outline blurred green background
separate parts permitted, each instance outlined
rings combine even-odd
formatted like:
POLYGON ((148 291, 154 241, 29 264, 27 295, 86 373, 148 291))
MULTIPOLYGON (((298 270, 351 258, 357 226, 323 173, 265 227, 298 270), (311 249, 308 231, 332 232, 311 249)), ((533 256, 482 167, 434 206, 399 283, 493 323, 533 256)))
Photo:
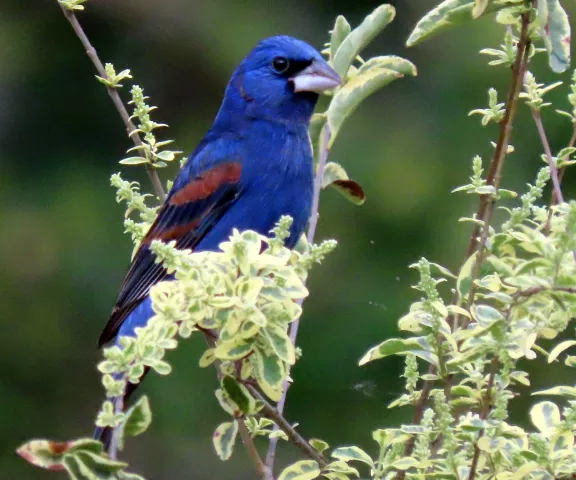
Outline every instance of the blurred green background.
MULTIPOLYGON (((73 32, 54 1, 0 0, 0 335, 0 479, 32 480, 59 476, 37 470, 15 457, 15 447, 33 437, 67 439, 88 434, 103 393, 94 367, 100 356, 95 343, 110 311, 130 258, 131 240, 122 234, 122 208, 116 204, 109 179, 130 144, 119 118, 73 32)), ((409 420, 410 410, 388 410, 386 405, 401 393, 402 360, 389 359, 358 368, 357 361, 370 346, 397 333, 396 321, 419 295, 410 288, 417 278, 408 265, 423 256, 456 270, 462 260, 470 226, 456 221, 474 210, 477 199, 448 192, 466 181, 474 153, 489 158, 498 127, 481 128, 478 117, 467 118, 467 111, 487 104, 487 88, 496 86, 504 99, 510 72, 487 66, 487 58, 477 54, 480 48, 499 46, 504 29, 487 18, 447 32, 412 50, 403 45, 415 22, 437 2, 429 0, 397 0, 397 20, 370 46, 368 54, 398 54, 415 61, 421 75, 394 83, 365 103, 345 125, 330 158, 345 165, 350 175, 363 184, 369 201, 358 209, 330 190, 322 195, 319 238, 338 238, 340 248, 312 273, 299 342, 305 354, 293 372, 295 383, 288 397, 287 418, 307 437, 321 437, 333 445, 355 443, 372 450, 371 430, 409 420)), ((117 0, 89 3, 80 19, 103 61, 112 61, 118 69, 129 68, 159 109, 153 118, 170 125, 169 138, 177 138, 177 147, 189 153, 212 122, 228 78, 237 63, 260 38, 286 32, 321 47, 337 14, 344 14, 354 26, 379 3, 371 1, 280 1, 117 0)), ((241 447, 227 464, 219 461, 212 450, 210 434, 225 417, 212 393, 216 384, 214 371, 196 367, 204 343, 197 337, 168 357, 177 366, 170 378, 149 377, 143 390, 150 395, 155 418, 150 433, 129 442, 126 455, 136 471, 151 479, 254 479, 252 468, 241 447)), ((511 142, 518 148, 505 165, 505 183, 508 188, 520 188, 534 177, 542 149, 524 105, 511 142)), ((543 114, 554 152, 566 145, 572 126, 549 109, 543 114)), ((542 367, 531 379, 536 387, 572 381, 565 371, 553 376, 542 367)), ((523 421, 530 400, 525 391, 513 403, 513 420, 523 421)), ((543 55, 531 67, 541 81, 553 80, 543 55)), ((122 168, 123 176, 138 179, 149 190, 148 180, 140 169, 122 168)), ((557 108, 566 108, 566 85, 550 94, 557 108)), ((291 446, 281 444, 280 465, 299 456, 291 446)), ((576 183, 567 178, 566 197, 573 197, 576 183)), ((175 170, 161 170, 164 180, 173 177, 175 170)), ((576 6, 565 2, 574 15, 576 6)))

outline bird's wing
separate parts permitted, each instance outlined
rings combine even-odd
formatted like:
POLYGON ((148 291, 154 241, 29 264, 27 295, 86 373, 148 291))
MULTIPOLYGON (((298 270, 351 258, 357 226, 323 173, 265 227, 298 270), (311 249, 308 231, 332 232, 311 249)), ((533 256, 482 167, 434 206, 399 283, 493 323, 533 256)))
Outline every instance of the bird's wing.
POLYGON ((217 145, 204 148, 191 160, 193 173, 186 172, 184 167, 166 201, 141 244, 124 279, 112 314, 99 338, 99 346, 103 345, 115 337, 122 323, 131 312, 148 294, 151 287, 168 276, 161 264, 156 263, 155 258, 149 247, 153 240, 176 241, 176 246, 181 249, 193 249, 237 199, 241 193, 239 183, 242 167, 238 157, 228 156, 214 160, 215 154, 220 150, 217 145))

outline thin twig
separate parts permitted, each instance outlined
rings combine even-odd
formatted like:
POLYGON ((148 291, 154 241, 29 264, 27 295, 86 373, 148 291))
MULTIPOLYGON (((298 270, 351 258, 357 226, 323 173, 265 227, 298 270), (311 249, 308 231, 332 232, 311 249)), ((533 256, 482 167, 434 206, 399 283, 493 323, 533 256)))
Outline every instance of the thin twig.
MULTIPOLYGON (((90 42, 74 13, 70 10, 60 4, 62 10, 64 15, 71 25, 74 31, 81 42, 88 56, 94 65, 100 77, 104 78, 108 78, 104 67, 95 49, 90 42)), ((110 97, 121 117, 126 127, 128 135, 132 140, 136 146, 142 146, 143 143, 135 127, 125 106, 120 97, 118 91, 114 88, 106 86, 107 91, 110 97)), ((154 189, 158 198, 163 202, 166 197, 161 181, 156 170, 151 164, 146 164, 145 167, 154 189)), ((139 150, 139 154, 145 158, 143 154, 139 150)))
MULTIPOLYGON (((329 152, 329 144, 331 137, 331 132, 328 123, 326 123, 321 133, 322 146, 319 155, 319 159, 314 183, 313 200, 312 209, 307 236, 308 242, 313 243, 319 216, 319 202, 323 176, 329 152)), ((278 441, 278 438, 271 438, 269 447, 266 458, 266 464, 271 470, 273 468, 278 441)), ((284 409, 287 393, 290 386, 290 382, 286 380, 283 385, 281 396, 276 407, 277 412, 282 415, 284 409)), ((296 346, 296 340, 299 328, 300 317, 291 324, 289 335, 292 344, 296 346)), ((302 299, 298 303, 302 305, 302 299)))
POLYGON ((562 203, 564 202, 559 180, 558 169, 553 160, 550 145, 545 131, 540 113, 537 109, 532 109, 532 116, 536 125, 542 145, 544 149, 546 157, 550 170, 550 174, 552 179, 554 196, 556 200, 562 203))
MULTIPOLYGON (((528 28, 530 21, 529 14, 525 13, 522 17, 522 23, 516 58, 512 70, 512 79, 505 106, 505 113, 500 125, 499 135, 494 153, 491 159, 486 182, 497 190, 500 184, 504 162, 508 150, 518 98, 527 66, 530 41, 528 34, 528 28)), ((466 260, 476 251, 478 255, 472 271, 473 279, 478 276, 483 259, 483 253, 488 236, 495 205, 495 198, 490 195, 483 195, 476 216, 483 223, 474 225, 470 238, 466 255, 466 260)), ((424 382, 420 396, 416 404, 412 424, 420 423, 433 386, 434 381, 430 380, 424 382)), ((411 457, 416 438, 412 437, 408 442, 404 452, 404 456, 411 457)), ((467 303, 474 299, 475 285, 473 280, 467 303)), ((406 476, 406 471, 400 471, 396 480, 404 480, 406 476)), ((456 316, 453 326, 454 330, 458 329, 458 319, 456 316)), ((435 366, 430 366, 428 373, 436 373, 435 366)), ((453 303, 458 304, 460 300, 456 294, 453 303)))
POLYGON ((248 455, 252 461, 259 477, 265 480, 273 480, 271 473, 267 466, 263 462, 258 452, 253 439, 249 431, 244 422, 244 418, 236 419, 242 441, 245 446, 248 455))
MULTIPOLYGON (((544 228, 545 235, 546 234, 550 233, 551 224, 552 216, 553 212, 551 207, 557 204, 558 201, 555 190, 553 190, 551 195, 550 204, 550 208, 548 214, 547 222, 544 228)), ((568 143, 568 148, 572 148, 576 143, 576 121, 573 124, 573 132, 571 137, 568 143)), ((564 167, 558 169, 558 181, 559 185, 561 185, 566 168, 564 167)), ((562 160, 567 160, 569 156, 565 156, 562 160)))
POLYGON ((512 296, 514 299, 525 298, 544 292, 561 292, 573 294, 576 294, 576 288, 567 287, 563 287, 557 286, 559 287, 534 287, 524 290, 519 291, 513 294, 512 296))
POLYGON ((281 430, 286 434, 290 442, 296 446, 308 457, 318 462, 321 467, 324 467, 328 464, 323 455, 311 446, 308 441, 303 438, 287 421, 261 394, 258 390, 251 385, 245 384, 246 387, 255 398, 262 402, 264 406, 261 411, 262 415, 274 421, 279 428, 281 430))

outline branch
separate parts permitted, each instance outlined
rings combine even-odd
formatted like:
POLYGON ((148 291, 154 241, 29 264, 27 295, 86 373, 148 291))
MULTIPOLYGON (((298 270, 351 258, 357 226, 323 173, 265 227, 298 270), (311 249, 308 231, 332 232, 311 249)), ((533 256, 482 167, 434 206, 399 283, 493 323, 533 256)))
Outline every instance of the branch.
POLYGON ((263 480, 273 480, 271 473, 267 466, 263 462, 257 450, 253 440, 244 422, 244 418, 240 418, 235 421, 237 421, 242 441, 250 458, 255 466, 256 472, 263 480))
MULTIPOLYGON (((319 155, 319 160, 316 174, 314 182, 313 201, 311 214, 307 236, 309 243, 313 242, 319 217, 319 202, 323 176, 329 152, 329 143, 332 135, 327 121, 321 132, 322 146, 319 155)), ((272 471, 274 463, 276 450, 279 438, 271 438, 269 447, 266 458, 266 464, 272 471)), ((276 409, 279 415, 282 415, 286 400, 287 392, 290 386, 290 382, 286 380, 284 383, 280 399, 277 404, 276 409)), ((293 345, 295 346, 299 327, 300 318, 297 318, 291 325, 289 335, 293 345)), ((302 305, 302 300, 299 300, 299 304, 302 305)))
MULTIPOLYGON (((550 232, 552 215, 552 211, 551 207, 557 204, 558 200, 555 189, 553 190, 551 195, 550 206, 547 222, 545 226, 544 231, 547 235, 550 232)), ((568 143, 568 148, 573 147, 576 143, 576 122, 573 122, 573 132, 571 137, 568 143)), ((560 186, 566 169, 566 167, 558 169, 558 182, 560 186)), ((565 156, 564 159, 568 159, 565 156)))
POLYGON ((543 146, 549 167, 553 185, 553 194, 555 201, 564 202, 559 180, 558 169, 552 158, 552 155, 550 147, 542 121, 540 110, 532 109, 532 115, 538 131, 541 142, 543 146))
MULTIPOLYGON (((94 48, 91 44, 74 13, 70 10, 60 4, 63 13, 81 42, 88 56, 94 65, 100 77, 108 79, 105 69, 94 48)), ((105 86, 110 97, 121 117, 126 127, 128 135, 132 140, 136 146, 142 146, 143 143, 139 135, 136 131, 136 128, 130 119, 130 116, 116 89, 108 86, 105 86)), ((163 202, 166 197, 163 187, 157 172, 151 164, 146 164, 146 169, 158 198, 163 202)), ((139 154, 144 157, 139 149, 139 154)))
MULTIPOLYGON (((498 189, 502 175, 502 171, 509 144, 519 95, 527 65, 530 42, 528 35, 528 28, 530 21, 529 14, 525 12, 522 16, 522 23, 516 58, 512 70, 512 78, 505 106, 505 113, 500 125, 499 135, 494 153, 491 159, 486 183, 498 189)), ((470 257, 475 251, 479 252, 473 269, 473 278, 477 278, 484 256, 480 254, 484 251, 495 206, 495 198, 489 195, 483 195, 475 218, 483 221, 482 226, 475 224, 469 241, 466 258, 470 257), (481 232, 481 237, 479 242, 477 237, 481 232)), ((414 408, 415 408, 412 424, 420 424, 434 381, 429 380, 424 382, 420 397, 414 408)), ((408 457, 412 455, 415 443, 415 437, 411 437, 406 446, 404 456, 408 457)), ((468 303, 473 302, 475 291, 475 282, 473 281, 471 290, 469 294, 468 303)), ((406 472, 402 471, 398 473, 397 480, 405 480, 406 472)), ((454 330, 458 328, 458 318, 456 315, 453 325, 454 330)), ((428 373, 436 373, 435 366, 430 366, 428 373)), ((460 301, 457 295, 452 303, 456 304, 460 301)))
MULTIPOLYGON (((281 430, 286 434, 290 442, 296 446, 308 457, 318 462, 321 467, 325 467, 327 462, 321 453, 320 453, 311 446, 308 441, 303 438, 271 404, 264 398, 256 388, 249 384, 245 384, 246 387, 255 398, 262 402, 264 406, 261 411, 264 416, 274 421, 279 428, 281 430)), ((270 465, 266 465, 270 468, 270 465)))
POLYGON ((544 292, 563 292, 572 294, 576 294, 576 288, 566 287, 534 287, 528 289, 516 292, 511 296, 516 300, 523 298, 527 298, 536 294, 544 292))

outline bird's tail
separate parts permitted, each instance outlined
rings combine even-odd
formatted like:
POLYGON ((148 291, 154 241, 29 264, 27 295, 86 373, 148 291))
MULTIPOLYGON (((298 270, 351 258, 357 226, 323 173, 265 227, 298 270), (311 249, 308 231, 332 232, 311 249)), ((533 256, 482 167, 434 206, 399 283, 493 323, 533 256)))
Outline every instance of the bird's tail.
MULTIPOLYGON (((104 446, 105 451, 108 451, 112 440, 112 436, 113 430, 111 427, 96 427, 93 433, 93 438, 102 442, 104 446)), ((150 370, 150 367, 145 367, 144 372, 140 379, 140 382, 135 384, 128 382, 126 388, 126 392, 124 396, 123 403, 126 406, 130 398, 150 370)), ((113 403, 115 400, 113 398, 113 403)))

